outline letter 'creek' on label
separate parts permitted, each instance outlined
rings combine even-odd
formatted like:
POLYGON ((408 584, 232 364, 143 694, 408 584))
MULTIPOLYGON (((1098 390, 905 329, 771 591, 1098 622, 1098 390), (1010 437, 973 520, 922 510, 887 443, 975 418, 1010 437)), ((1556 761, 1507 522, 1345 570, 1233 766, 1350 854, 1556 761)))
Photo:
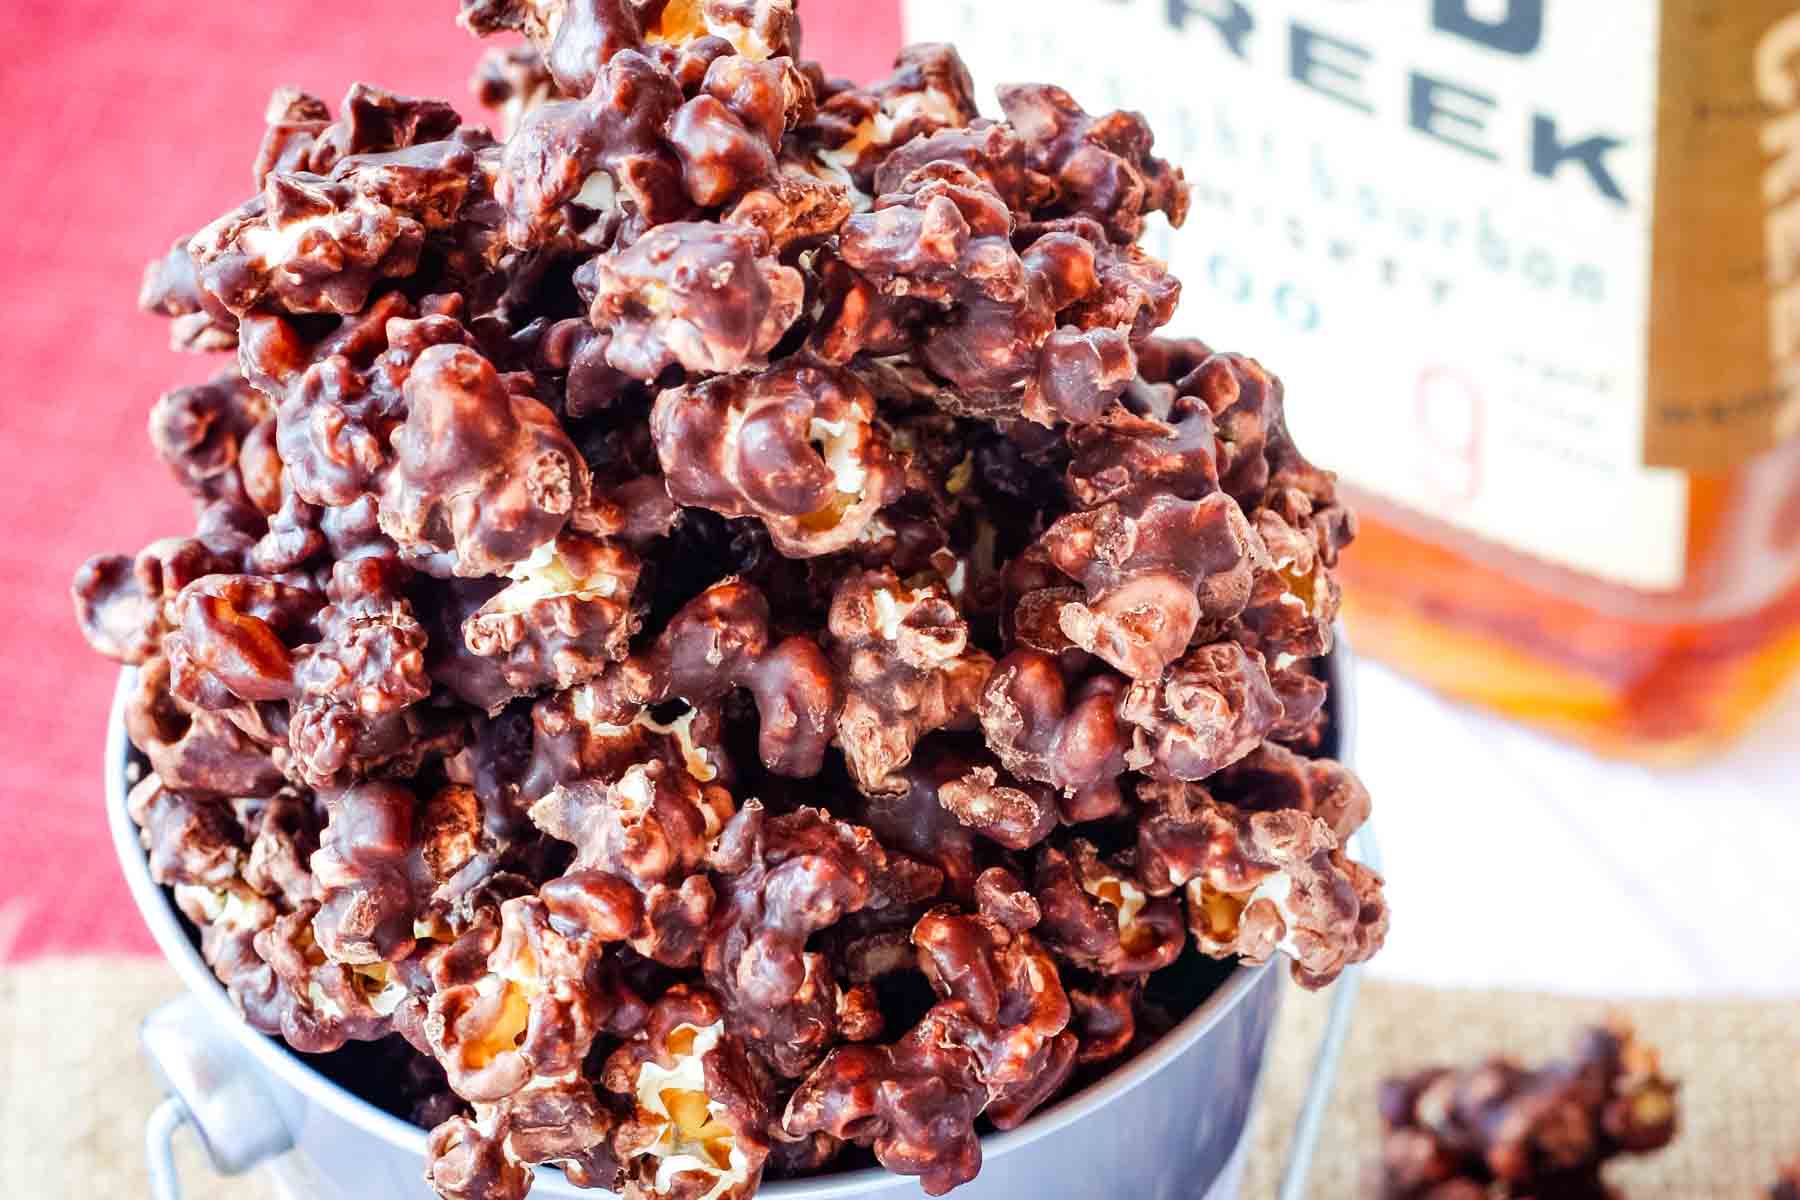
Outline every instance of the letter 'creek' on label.
POLYGON ((1291 418, 1308 453, 1361 487, 1481 537, 1603 579, 1650 591, 1680 587, 1686 567, 1689 471, 1727 468, 1800 428, 1800 9, 1794 0, 1396 0, 1346 6, 1341 0, 1040 0, 1028 13, 976 0, 904 0, 910 39, 956 41, 984 91, 1003 81, 1056 79, 1092 112, 1123 106, 1146 113, 1161 153, 1184 166, 1195 194, 1188 226, 1171 233, 1158 217, 1145 244, 1169 258, 1185 289, 1173 331, 1257 356, 1287 381, 1291 418))

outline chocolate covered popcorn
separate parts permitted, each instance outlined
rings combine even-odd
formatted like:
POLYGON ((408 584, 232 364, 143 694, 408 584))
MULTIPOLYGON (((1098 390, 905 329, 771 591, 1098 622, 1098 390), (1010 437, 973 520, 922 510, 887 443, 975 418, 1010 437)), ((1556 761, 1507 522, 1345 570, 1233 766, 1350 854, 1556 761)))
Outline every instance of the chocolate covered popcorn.
MULTIPOLYGON (((395 1109, 429 1126, 427 1181, 445 1200, 520 1200, 539 1166, 639 1200, 747 1200, 763 1181, 872 1158, 939 1194, 975 1177, 984 1132, 1012 1127, 1172 1028, 1164 969, 1193 957, 1288 962, 1299 983, 1319 988, 1379 949, 1388 919, 1380 879, 1346 852, 1370 801, 1352 773, 1316 753, 1332 738, 1323 671, 1339 594, 1331 571, 1355 524, 1285 429, 1280 382, 1251 359, 1161 337, 1180 284, 1135 242, 1151 221, 1183 222, 1187 187, 1135 113, 1090 113, 1061 88, 1009 85, 986 117, 952 47, 910 46, 887 78, 859 87, 803 59, 793 0, 462 0, 466 28, 524 36, 484 57, 472 82, 497 131, 466 122, 451 105, 356 84, 336 107, 290 88, 272 96, 243 202, 154 260, 139 295, 183 350, 231 356, 208 383, 167 392, 150 409, 151 445, 196 504, 195 531, 85 563, 72 587, 79 624, 97 650, 138 669, 125 720, 144 767, 130 798, 153 875, 198 930, 203 953, 251 1025, 309 1053, 361 1045, 395 1084, 395 1109)), ((1598 1146, 1650 1138, 1645 1093, 1614 1090, 1598 1146)))
POLYGON ((1676 1085, 1660 1074, 1657 1051, 1641 1042, 1628 1027, 1616 1023, 1582 1031, 1570 1058, 1532 1071, 1501 1057, 1465 1070, 1434 1068, 1383 1081, 1378 1099, 1384 1132, 1378 1175, 1380 1195, 1398 1200, 1458 1200, 1462 1197, 1589 1197, 1600 1200, 1619 1195, 1602 1180, 1602 1167, 1616 1156, 1655 1152, 1670 1143, 1677 1130, 1676 1085))

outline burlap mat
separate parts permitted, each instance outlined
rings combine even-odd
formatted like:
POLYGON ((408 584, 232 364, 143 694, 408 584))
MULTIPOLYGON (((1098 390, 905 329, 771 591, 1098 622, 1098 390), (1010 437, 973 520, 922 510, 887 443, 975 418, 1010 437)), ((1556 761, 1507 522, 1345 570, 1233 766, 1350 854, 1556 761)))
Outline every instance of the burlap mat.
MULTIPOLYGON (((1315 1200, 1337 1200, 1364 1195, 1365 1172, 1377 1142, 1374 1090, 1381 1076, 1406 1067, 1466 1061, 1500 1051, 1533 1063, 1565 1052, 1577 1027, 1616 1012, 1629 1018, 1651 1044, 1661 1049, 1666 1072, 1681 1083, 1681 1128, 1673 1145, 1653 1157, 1622 1161, 1608 1173, 1609 1181, 1631 1200, 1763 1200, 1780 1163, 1800 1156, 1800 1001, 1636 1001, 1618 1004, 1537 994, 1450 991, 1371 983, 1364 987, 1307 1195, 1315 1200)), ((1325 1017, 1326 998, 1289 991, 1256 1128, 1245 1200, 1275 1197, 1287 1143, 1325 1017)))
MULTIPOLYGON (((0 967, 0 1175, 8 1198, 143 1197, 142 1121, 157 1099, 156 1087, 136 1050, 136 1026, 145 1014, 180 990, 170 970, 155 960, 93 958, 0 967)), ((1800 1153, 1800 1003, 1651 1002, 1630 1004, 1625 1010, 1663 1051, 1671 1072, 1683 1080, 1684 1128, 1675 1145, 1655 1159, 1620 1166, 1615 1181, 1634 1200, 1759 1200, 1781 1161, 1800 1153)), ((1500 1047, 1529 1059, 1561 1051, 1575 1025, 1604 1014, 1604 1003, 1537 996, 1455 993, 1373 984, 1365 989, 1313 1180, 1312 1198, 1354 1198, 1375 1140, 1371 1092, 1378 1075, 1395 1067, 1461 1059, 1500 1047)), ((1324 1012, 1322 999, 1290 993, 1256 1130, 1245 1200, 1272 1198, 1324 1012)), ((212 1176, 186 1134, 181 1162, 188 1200, 272 1200, 272 1189, 256 1179, 220 1180, 212 1176)))

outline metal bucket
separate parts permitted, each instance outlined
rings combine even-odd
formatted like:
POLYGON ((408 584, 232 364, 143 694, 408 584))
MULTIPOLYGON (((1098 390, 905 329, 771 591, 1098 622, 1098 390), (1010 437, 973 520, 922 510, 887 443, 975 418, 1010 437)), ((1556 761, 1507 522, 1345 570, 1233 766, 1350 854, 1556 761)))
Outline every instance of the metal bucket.
MULTIPOLYGON (((121 715, 133 681, 127 669, 115 697, 106 750, 107 811, 123 872, 143 918, 189 992, 150 1015, 142 1028, 142 1044, 168 1095, 147 1122, 146 1146, 155 1200, 178 1200, 170 1142, 183 1123, 193 1126, 217 1171, 231 1176, 261 1166, 282 1193, 296 1200, 430 1200, 424 1173, 426 1134, 330 1081, 279 1041, 259 1035, 243 1023, 165 891, 153 882, 126 802, 131 754, 121 715)), ((1246 1151, 1245 1136, 1288 971, 1278 962, 1262 967, 1240 966, 1180 1025, 1120 1069, 1036 1115, 1017 1129, 982 1138, 984 1164, 979 1177, 956 1191, 957 1200, 1073 1200, 1123 1194, 1138 1200, 1232 1200, 1239 1195, 1246 1151)), ((1354 969, 1337 982, 1333 1010, 1291 1149, 1282 1200, 1300 1196, 1356 989, 1354 969)), ((834 1200, 864 1196, 901 1200, 925 1196, 916 1181, 877 1168, 765 1184, 759 1200, 834 1200)), ((1342 640, 1327 664, 1338 756, 1348 759, 1353 739, 1349 653, 1342 640)), ((555 1169, 539 1169, 532 1196, 572 1198, 607 1194, 573 1188, 555 1169)), ((1358 835, 1357 857, 1370 862, 1375 850, 1365 834, 1358 835)))

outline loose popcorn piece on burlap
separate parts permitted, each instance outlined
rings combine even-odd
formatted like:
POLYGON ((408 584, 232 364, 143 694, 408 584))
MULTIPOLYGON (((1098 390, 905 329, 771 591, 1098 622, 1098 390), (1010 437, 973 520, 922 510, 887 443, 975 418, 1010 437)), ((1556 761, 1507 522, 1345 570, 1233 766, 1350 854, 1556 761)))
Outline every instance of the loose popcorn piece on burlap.
POLYGON ((1384 1131, 1378 1174, 1380 1194, 1400 1200, 1468 1196, 1609 1198, 1618 1194, 1603 1183, 1604 1164, 1620 1155, 1650 1153, 1668 1144, 1677 1131, 1676 1085, 1661 1075, 1656 1051, 1640 1042, 1626 1025, 1617 1023, 1581 1032, 1571 1058, 1532 1071, 1502 1057, 1465 1069, 1435 1068, 1384 1080, 1378 1100, 1384 1131))

